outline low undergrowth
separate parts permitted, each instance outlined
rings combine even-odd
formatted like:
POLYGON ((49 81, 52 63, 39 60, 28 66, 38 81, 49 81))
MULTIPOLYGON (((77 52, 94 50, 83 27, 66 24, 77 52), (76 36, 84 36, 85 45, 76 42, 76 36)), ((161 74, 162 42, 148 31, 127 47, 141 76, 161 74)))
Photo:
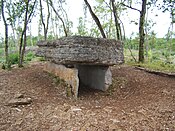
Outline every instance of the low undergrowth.
POLYGON ((125 63, 132 66, 137 66, 150 69, 153 70, 161 71, 170 72, 175 72, 175 64, 163 62, 161 61, 157 61, 155 62, 149 62, 141 63, 129 62, 125 63))

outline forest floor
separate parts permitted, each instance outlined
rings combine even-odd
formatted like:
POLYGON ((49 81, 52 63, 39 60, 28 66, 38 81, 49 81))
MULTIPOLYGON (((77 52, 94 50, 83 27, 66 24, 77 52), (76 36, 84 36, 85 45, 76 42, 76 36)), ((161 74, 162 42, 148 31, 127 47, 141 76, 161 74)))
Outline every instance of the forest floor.
POLYGON ((79 93, 79 97, 76 101, 66 97, 65 93, 64 84, 63 82, 58 82, 55 77, 43 70, 44 63, 37 62, 30 64, 23 68, 14 68, 10 71, 0 70, 0 130, 14 131, 17 130, 30 130, 55 131, 59 130, 64 131, 81 131, 89 130, 87 131, 120 130, 165 130, 170 131, 175 130, 175 78, 166 77, 148 73, 130 66, 125 65, 112 67, 113 81, 113 86, 106 92, 90 89, 80 89, 79 93), (16 106, 9 103, 17 99, 25 99, 30 100, 29 104, 16 106))

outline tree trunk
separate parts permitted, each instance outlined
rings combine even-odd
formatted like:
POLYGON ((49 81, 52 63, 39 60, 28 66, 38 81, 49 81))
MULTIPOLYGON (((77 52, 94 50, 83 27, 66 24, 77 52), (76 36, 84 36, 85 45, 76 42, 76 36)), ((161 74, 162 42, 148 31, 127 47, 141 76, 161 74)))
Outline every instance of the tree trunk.
POLYGON ((13 25, 11 25, 12 30, 13 34, 13 42, 16 48, 16 52, 18 49, 18 44, 16 35, 15 26, 13 25))
POLYGON ((26 36, 27 22, 28 10, 29 0, 26 2, 26 5, 25 17, 24 22, 24 26, 20 40, 20 44, 19 55, 19 62, 18 66, 21 67, 23 67, 23 63, 22 65, 23 61, 24 55, 26 43, 26 36), (24 41, 24 46, 23 43, 23 39, 24 41), (24 40, 23 38, 24 35, 24 40))
MULTIPOLYGON (((125 36, 125 28, 124 28, 124 25, 123 22, 120 20, 120 22, 122 26, 123 34, 121 37, 122 40, 126 40, 126 36, 125 36)), ((121 32, 122 32, 122 31, 121 32)), ((122 33, 121 33, 122 34, 122 33)))
POLYGON ((38 35, 37 40, 40 41, 41 33, 40 34, 41 30, 42 23, 41 20, 41 16, 38 22, 38 35))
POLYGON ((64 32, 66 37, 68 36, 68 34, 64 21, 60 16, 56 10, 52 2, 52 0, 48 0, 50 1, 50 5, 57 16, 61 21, 62 23, 64 32))
POLYGON ((44 40, 48 39, 47 38, 48 28, 50 15, 50 11, 49 7, 48 0, 46 1, 47 5, 47 9, 48 15, 47 16, 47 20, 46 25, 43 18, 43 14, 42 7, 43 9, 41 0, 39 1, 40 3, 40 13, 42 14, 40 14, 42 25, 43 23, 44 33, 44 40))
POLYGON ((144 42, 145 38, 144 29, 145 18, 146 10, 146 6, 147 0, 143 0, 142 3, 142 9, 140 13, 139 29, 139 35, 140 39, 139 44, 139 62, 144 62, 144 42))
POLYGON ((100 31, 103 38, 106 38, 106 36, 103 29, 101 24, 98 18, 92 10, 91 6, 90 5, 87 0, 84 0, 84 1, 87 6, 92 17, 96 23, 100 31))
POLYGON ((33 46, 34 46, 33 41, 32 32, 32 28, 30 24, 30 45, 33 46))
POLYGON ((114 16, 116 31, 117 35, 117 39, 120 40, 122 39, 121 33, 121 29, 120 25, 118 21, 118 15, 117 17, 116 7, 114 3, 115 0, 111 0, 112 7, 112 11, 114 16))
POLYGON ((51 13, 51 24, 52 32, 51 30, 52 39, 55 39, 56 36, 55 31, 55 27, 54 22, 55 20, 54 19, 52 9, 50 15, 51 13))
POLYGON ((23 28, 20 40, 19 55, 19 60, 18 65, 19 67, 23 67, 23 62, 25 50, 27 43, 27 36, 26 35, 27 25, 29 22, 31 16, 32 16, 36 2, 36 0, 35 1, 32 7, 32 9, 28 17, 29 5, 30 0, 28 0, 24 3, 26 4, 25 11, 24 28, 23 26, 23 28), (24 41, 24 45, 23 43, 24 41))
POLYGON ((9 59, 8 46, 8 25, 5 18, 4 11, 4 2, 5 1, 1 0, 1 11, 4 24, 5 28, 5 43, 4 41, 5 45, 5 55, 6 61, 5 62, 7 65, 8 68, 10 66, 9 59))

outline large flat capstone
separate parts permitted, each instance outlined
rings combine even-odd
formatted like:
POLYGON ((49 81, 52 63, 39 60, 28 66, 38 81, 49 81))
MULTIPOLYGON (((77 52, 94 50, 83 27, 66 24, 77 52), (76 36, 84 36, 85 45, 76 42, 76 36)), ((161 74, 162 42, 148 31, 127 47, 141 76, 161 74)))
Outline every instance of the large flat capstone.
POLYGON ((69 90, 68 95, 70 92, 73 97, 77 98, 78 94, 78 89, 82 87, 79 86, 88 87, 101 90, 106 91, 112 83, 112 74, 109 66, 124 63, 123 51, 123 47, 122 42, 113 39, 95 38, 91 37, 73 36, 70 37, 65 37, 57 40, 51 41, 42 41, 38 42, 39 50, 38 48, 37 55, 39 56, 43 56, 49 61, 45 67, 45 70, 58 76, 66 82, 69 86, 69 90))
POLYGON ((45 57, 46 59, 52 62, 59 64, 76 64, 95 65, 104 65, 108 66, 123 63, 123 53, 122 42, 111 39, 98 38, 88 37, 77 36, 74 36, 70 37, 65 37, 58 40, 50 41, 42 41, 37 44, 40 47, 37 52, 37 55, 45 57))

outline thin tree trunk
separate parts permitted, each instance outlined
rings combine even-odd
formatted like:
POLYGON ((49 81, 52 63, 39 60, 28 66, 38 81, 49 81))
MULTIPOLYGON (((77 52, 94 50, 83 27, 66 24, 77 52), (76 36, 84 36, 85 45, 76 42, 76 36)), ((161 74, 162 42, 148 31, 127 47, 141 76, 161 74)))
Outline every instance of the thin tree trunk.
POLYGON ((41 22, 43 26, 44 30, 44 38, 46 41, 46 36, 47 38, 46 33, 45 31, 46 27, 46 26, 44 22, 43 15, 42 7, 43 9, 41 0, 39 0, 40 4, 40 14, 41 22))
POLYGON ((68 34, 64 21, 60 16, 56 10, 52 2, 52 0, 48 0, 50 1, 50 4, 53 10, 59 19, 61 20, 63 27, 64 32, 66 37, 68 36, 68 34))
POLYGON ((42 9, 43 11, 42 7, 43 9, 41 0, 39 1, 40 3, 40 13, 42 14, 40 14, 42 25, 43 23, 44 33, 44 40, 48 39, 47 38, 48 28, 50 15, 50 11, 49 7, 48 0, 46 1, 47 5, 47 9, 48 15, 47 16, 47 20, 46 25, 43 18, 43 13, 42 9))
POLYGON ((4 41, 5 45, 5 56, 6 60, 5 62, 9 68, 10 65, 9 60, 8 46, 8 25, 5 18, 4 11, 4 2, 5 1, 1 0, 1 11, 4 24, 5 28, 5 43, 4 41))
POLYGON ((22 67, 24 66, 22 64, 23 62, 24 55, 26 43, 26 34, 27 24, 27 20, 28 10, 29 0, 26 2, 26 5, 25 17, 24 22, 24 26, 21 37, 20 42, 19 58, 19 65, 17 66, 22 67), (23 39, 24 41, 24 45, 21 43, 23 43, 23 39), (22 44, 23 45, 23 49, 22 46, 22 44), (23 38, 24 35, 24 39, 23 38))
POLYGON ((42 27, 41 23, 42 24, 41 20, 41 16, 38 22, 38 35, 37 40, 40 41, 40 35, 41 37, 40 31, 41 33, 41 25, 42 27))
POLYGON ((22 33, 20 37, 19 50, 19 58, 18 67, 22 67, 22 47, 23 41, 24 31, 22 31, 22 33))
POLYGON ((118 15, 117 17, 116 7, 114 3, 115 0, 111 0, 112 7, 112 11, 114 16, 115 24, 117 36, 118 41, 119 40, 121 40, 121 29, 120 25, 118 21, 118 15))
POLYGON ((47 21, 46 25, 47 23, 46 28, 46 33, 45 31, 46 35, 45 41, 47 38, 48 29, 49 23, 50 13, 50 9, 48 1, 49 2, 48 0, 46 1, 47 3, 47 7, 48 11, 47 9, 48 13, 47 17, 47 21))
POLYGON ((103 38, 106 38, 106 36, 103 29, 101 24, 98 18, 92 10, 91 6, 90 5, 87 0, 84 0, 84 1, 87 6, 92 17, 96 23, 100 31, 103 38))
POLYGON ((146 51, 146 55, 148 61, 149 60, 148 53, 149 47, 148 34, 148 27, 147 29, 148 25, 147 22, 148 24, 148 7, 147 10, 145 21, 146 22, 145 33, 146 37, 145 35, 145 42, 146 48, 145 46, 146 51))
POLYGON ((31 46, 34 46, 33 42, 32 33, 32 28, 30 24, 30 42, 31 46))
POLYGON ((139 44, 139 62, 144 62, 144 42, 145 38, 144 29, 145 18, 146 10, 146 6, 147 0, 143 0, 142 3, 142 9, 140 13, 139 29, 139 35, 140 39, 139 44))
POLYGON ((170 44, 171 42, 170 49, 170 54, 171 54, 173 46, 172 47, 173 43, 173 23, 172 21, 172 25, 171 36, 171 40, 170 44))
POLYGON ((106 34, 107 36, 107 38, 111 38, 111 34, 112 22, 113 18, 112 20, 112 12, 110 12, 110 22, 108 30, 108 33, 106 34))
POLYGON ((36 0, 35 1, 32 7, 32 9, 28 17, 29 5, 30 0, 28 0, 26 3, 25 15, 24 24, 23 30, 21 35, 20 42, 19 57, 19 61, 18 65, 19 67, 23 67, 23 62, 25 50, 27 43, 27 36, 26 35, 27 25, 29 22, 31 15, 32 17, 33 12, 36 2, 36 0), (23 43, 24 40, 24 45, 23 43))
POLYGON ((122 26, 123 34, 121 37, 122 40, 125 40, 126 38, 125 34, 125 30, 123 22, 119 19, 122 26))
MULTIPOLYGON (((173 42, 173 27, 174 21, 173 20, 175 11, 172 9, 171 10, 171 15, 172 19, 171 23, 170 27, 171 25, 171 35, 170 48, 170 54, 171 56, 173 42)), ((174 4, 173 5, 174 7, 174 4)))
POLYGON ((68 26, 65 28, 67 29, 67 33, 68 35, 71 34, 70 26, 69 25, 70 23, 68 18, 68 14, 67 14, 65 9, 63 8, 62 3, 61 1, 59 2, 60 6, 60 10, 63 12, 61 13, 66 15, 64 16, 63 14, 63 19, 68 22, 67 23, 68 26))
POLYGON ((54 38, 58 39, 58 25, 55 21, 55 27, 56 27, 55 31, 56 37, 54 38))
POLYGON ((12 31, 13 33, 12 40, 16 48, 16 52, 18 49, 17 39, 16 36, 15 25, 11 24, 12 31))
POLYGON ((51 24, 52 31, 51 31, 53 36, 52 39, 55 39, 56 35, 55 32, 55 28, 54 21, 55 21, 53 17, 53 13, 51 9, 51 22, 52 26, 51 24))

